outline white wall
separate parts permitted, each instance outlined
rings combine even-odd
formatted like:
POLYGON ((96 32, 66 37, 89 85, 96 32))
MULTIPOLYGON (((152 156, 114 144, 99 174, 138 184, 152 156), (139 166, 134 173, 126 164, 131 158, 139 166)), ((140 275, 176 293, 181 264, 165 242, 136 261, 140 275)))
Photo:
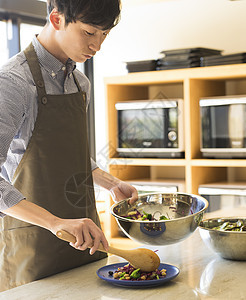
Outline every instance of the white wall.
POLYGON ((143 1, 142 5, 134 4, 142 2, 135 0, 122 0, 123 4, 121 21, 110 33, 102 46, 101 50, 95 57, 94 63, 95 67, 95 107, 96 129, 96 141, 97 159, 100 167, 105 168, 105 152, 104 150, 107 145, 106 138, 106 117, 104 77, 122 75, 127 73, 124 62, 137 60, 154 59, 161 57, 160 51, 170 49, 196 47, 206 47, 224 50, 224 54, 239 52, 246 52, 246 1, 212 0, 183 0, 143 1))

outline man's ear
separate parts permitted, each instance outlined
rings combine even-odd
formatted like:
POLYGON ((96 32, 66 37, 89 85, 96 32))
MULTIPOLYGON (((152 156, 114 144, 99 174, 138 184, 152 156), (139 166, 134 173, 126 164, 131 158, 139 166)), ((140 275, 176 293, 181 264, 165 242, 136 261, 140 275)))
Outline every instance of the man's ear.
POLYGON ((58 12, 56 8, 54 8, 51 12, 49 16, 49 18, 50 22, 55 30, 61 30, 64 26, 65 23, 64 16, 58 12))

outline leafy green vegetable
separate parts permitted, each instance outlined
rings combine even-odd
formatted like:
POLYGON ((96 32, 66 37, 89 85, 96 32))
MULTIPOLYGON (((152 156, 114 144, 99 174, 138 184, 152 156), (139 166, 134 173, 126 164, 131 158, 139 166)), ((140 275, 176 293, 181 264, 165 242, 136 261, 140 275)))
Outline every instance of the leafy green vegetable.
POLYGON ((143 211, 144 215, 143 216, 144 219, 147 219, 151 221, 152 220, 153 220, 152 214, 148 213, 147 213, 143 211))
POLYGON ((218 226, 211 228, 215 230, 228 231, 246 231, 246 224, 245 226, 242 220, 238 220, 237 222, 228 222, 230 221, 225 222, 222 224, 218 226))
POLYGON ((146 213, 148 212, 143 211, 143 213, 141 213, 136 209, 133 210, 127 213, 127 215, 123 215, 122 217, 133 220, 150 221, 166 220, 170 220, 170 218, 166 216, 162 215, 157 220, 155 217, 155 212, 153 215, 150 213, 146 213))
POLYGON ((136 279, 140 277, 141 276, 140 272, 140 268, 139 268, 135 270, 131 273, 130 278, 132 278, 136 279))
POLYGON ((140 268, 136 269, 131 265, 129 264, 127 264, 123 266, 118 268, 114 271, 113 276, 112 274, 109 270, 109 275, 112 276, 115 280, 138 281, 151 280, 160 279, 166 276, 166 269, 161 269, 163 270, 156 269, 155 271, 149 272, 145 272, 140 270, 140 268))
POLYGON ((123 278, 125 277, 123 276, 127 273, 126 272, 122 272, 121 276, 120 274, 120 279, 123 278))

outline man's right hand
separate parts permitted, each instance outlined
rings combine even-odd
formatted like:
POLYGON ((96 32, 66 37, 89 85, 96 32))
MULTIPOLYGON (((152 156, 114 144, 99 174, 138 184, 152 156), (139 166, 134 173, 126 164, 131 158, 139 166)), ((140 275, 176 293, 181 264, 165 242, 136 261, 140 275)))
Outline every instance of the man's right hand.
POLYGON ((106 251, 108 250, 108 243, 103 232, 92 220, 87 218, 77 219, 62 219, 55 216, 43 208, 24 199, 12 207, 11 207, 3 211, 5 214, 29 223, 35 225, 39 226, 51 231, 52 233, 56 235, 56 232, 60 230, 64 230, 70 233, 76 237, 76 243, 70 245, 79 250, 85 250, 89 247, 91 247, 90 254, 94 254, 98 247, 101 242, 106 251))
POLYGON ((90 253, 91 255, 95 253, 101 242, 107 252, 109 246, 105 236, 101 229, 90 219, 86 218, 80 219, 59 219, 55 222, 57 223, 51 231, 55 234, 60 230, 64 230, 68 232, 73 235, 76 239, 76 243, 70 243, 70 245, 76 249, 83 251, 90 247, 90 253))

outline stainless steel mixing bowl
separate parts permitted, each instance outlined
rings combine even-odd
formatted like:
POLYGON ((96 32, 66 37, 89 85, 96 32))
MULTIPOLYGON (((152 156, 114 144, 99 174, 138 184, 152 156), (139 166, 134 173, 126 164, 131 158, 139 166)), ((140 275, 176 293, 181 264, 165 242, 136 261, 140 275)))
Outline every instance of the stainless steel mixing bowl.
POLYGON ((138 199, 133 205, 129 205, 129 199, 123 200, 113 205, 111 209, 111 213, 116 219, 119 226, 125 234, 127 236, 133 240, 143 244, 154 245, 167 245, 179 242, 185 239, 195 230, 202 219, 204 212, 208 206, 207 200, 199 196, 182 193, 151 193, 149 194, 140 195, 138 199), (135 208, 141 213, 145 212, 154 215, 157 220, 161 214, 167 216, 170 220, 152 221, 143 221, 128 219, 125 217, 129 212, 134 210, 135 208))
POLYGON ((234 223, 238 220, 242 220, 246 226, 246 218, 240 217, 231 217, 229 218, 213 218, 204 220, 200 223, 199 227, 199 231, 202 238, 205 244, 211 249, 217 253, 222 257, 227 259, 238 260, 246 260, 246 231, 239 232, 235 231, 222 231, 211 228, 221 225, 225 222, 229 221, 234 223))

